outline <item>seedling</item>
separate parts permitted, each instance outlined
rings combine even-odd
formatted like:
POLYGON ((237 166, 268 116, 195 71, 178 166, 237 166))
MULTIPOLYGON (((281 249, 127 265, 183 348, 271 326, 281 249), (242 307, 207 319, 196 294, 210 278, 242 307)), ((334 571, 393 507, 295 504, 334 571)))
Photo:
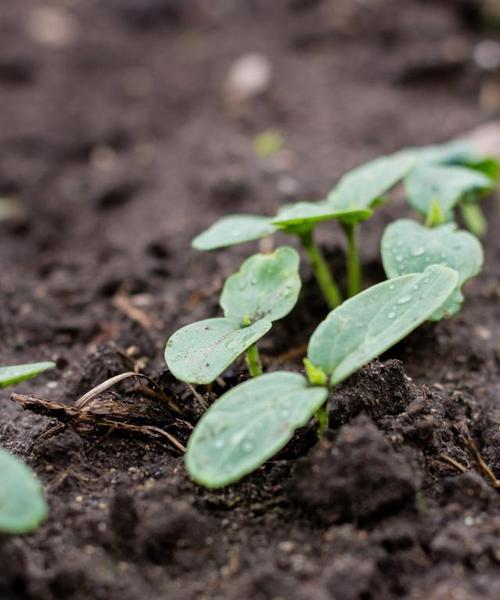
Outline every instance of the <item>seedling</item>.
MULTIPOLYGON (((384 202, 384 195, 404 177, 415 165, 415 159, 413 155, 401 152, 388 156, 379 158, 357 167, 342 177, 338 184, 329 194, 327 200, 331 207, 337 210, 372 210, 384 202)), ((340 217, 340 221, 344 230, 347 241, 347 261, 348 291, 350 297, 361 291, 362 282, 361 267, 357 242, 357 231, 359 223, 364 219, 345 219, 340 217)))
POLYGON ((357 295, 333 310, 311 336, 305 361, 307 378, 299 374, 286 372, 269 373, 239 385, 220 397, 201 418, 189 441, 186 456, 186 467, 193 481, 210 488, 219 488, 234 482, 256 469, 288 443, 297 428, 307 424, 315 414, 323 430, 327 425, 326 402, 329 390, 403 338, 431 316, 446 301, 456 288, 459 276, 455 270, 441 265, 431 265, 424 273, 405 275, 379 284, 357 295))
MULTIPOLYGON (((0 447, 0 533, 17 534, 29 533, 37 528, 46 518, 48 511, 41 485, 32 470, 17 458, 0 447)), ((48 362, 39 363, 4 367, 0 367, 0 389, 31 378, 55 366, 54 363, 48 362)))
POLYGON ((457 141, 446 144, 405 151, 413 154, 419 164, 404 180, 409 203, 426 218, 429 225, 437 225, 453 220, 454 207, 459 207, 466 226, 477 236, 481 237, 486 232, 486 220, 477 202, 480 198, 492 191, 499 176, 500 164, 495 158, 479 156, 467 141, 457 141))
POLYGON ((382 196, 409 172, 415 163, 414 155, 399 153, 394 155, 377 159, 359 167, 344 176, 325 201, 313 202, 300 202, 282 207, 274 217, 261 217, 254 215, 233 215, 224 217, 194 239, 192 245, 196 250, 212 250, 258 239, 272 234, 279 230, 287 234, 297 236, 302 243, 309 259, 319 286, 326 301, 331 308, 338 306, 343 300, 337 284, 320 249, 314 242, 314 230, 320 222, 335 220, 341 223, 347 238, 347 258, 348 292, 351 297, 361 290, 361 270, 356 239, 357 225, 370 218, 375 207, 382 202, 382 196))
POLYGON ((453 220, 453 214, 455 206, 460 205, 468 226, 475 234, 482 235, 484 231, 484 219, 476 203, 479 197, 491 191, 494 184, 493 180, 481 173, 466 167, 423 164, 413 170, 405 180, 405 184, 408 200, 413 208, 426 217, 428 216, 433 202, 438 202, 444 223, 453 220))
POLYGON ((225 283, 220 301, 225 317, 208 319, 191 324, 179 330, 168 340, 165 351, 165 360, 170 370, 178 379, 191 383, 205 384, 213 382, 241 353, 245 352, 249 371, 252 376, 259 376, 262 371, 258 350, 256 343, 271 329, 273 321, 283 318, 292 310, 297 301, 301 286, 299 272, 299 255, 292 247, 281 247, 271 254, 257 254, 244 261, 239 271, 230 276, 225 283))
POLYGON ((459 231, 455 223, 450 223, 431 229, 427 228, 412 220, 402 219, 394 222, 387 227, 384 233, 381 244, 381 250, 384 269, 388 278, 392 278, 409 273, 421 273, 431 264, 440 264, 451 267, 457 271, 458 277, 457 287, 449 299, 431 316, 431 320, 436 321, 454 314, 459 311, 464 299, 461 289, 465 282, 480 272, 483 264, 483 252, 481 244, 475 236, 465 231, 459 231))
POLYGON ((35 377, 48 369, 54 368, 55 364, 52 362, 41 362, 39 363, 26 364, 11 366, 0 366, 0 389, 10 386, 35 377))

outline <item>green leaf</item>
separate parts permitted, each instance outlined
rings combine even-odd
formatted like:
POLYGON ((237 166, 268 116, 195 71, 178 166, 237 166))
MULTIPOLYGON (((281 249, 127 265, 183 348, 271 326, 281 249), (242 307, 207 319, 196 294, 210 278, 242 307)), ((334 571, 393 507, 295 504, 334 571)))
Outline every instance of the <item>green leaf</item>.
POLYGON ((405 180, 405 184, 408 200, 412 207, 420 213, 427 216, 433 201, 439 202, 443 214, 447 221, 453 218, 453 208, 460 200, 486 192, 492 188, 492 181, 482 173, 466 168, 458 166, 422 165, 413 170, 405 180))
POLYGON ((460 205, 461 214, 465 225, 476 237, 481 238, 485 235, 487 228, 487 222, 481 207, 476 203, 465 202, 460 205))
POLYGON ((225 318, 214 318, 193 323, 182 328, 173 334, 168 341, 165 350, 165 359, 168 367, 175 377, 183 381, 198 384, 207 384, 213 382, 235 359, 263 336, 273 326, 268 319, 262 319, 247 327, 243 327, 236 321, 225 318))
POLYGON ((189 440, 185 459, 187 470, 194 481, 209 488, 219 488, 239 480, 245 475, 255 470, 287 444, 297 428, 304 426, 326 400, 329 391, 323 387, 310 387, 304 377, 298 374, 286 372, 274 372, 238 385, 219 398, 203 416, 189 440))
POLYGON ((347 211, 373 209, 379 202, 382 196, 407 175, 416 162, 413 155, 402 152, 373 160, 349 172, 341 178, 338 184, 329 194, 328 201, 335 211, 347 211))
POLYGON ((277 215, 273 219, 272 224, 288 233, 299 233, 313 229, 320 222, 332 220, 339 220, 356 223, 368 219, 372 214, 371 209, 355 210, 346 210, 336 211, 328 201, 321 201, 319 202, 300 202, 284 206, 279 211, 277 215))
POLYGON ((394 222, 387 227, 384 233, 381 244, 382 260, 387 277, 392 278, 410 273, 422 273, 429 265, 438 264, 453 268, 458 274, 457 286, 453 294, 432 316, 431 320, 439 320, 445 316, 449 316, 459 311, 463 300, 463 296, 460 290, 465 282, 480 272, 483 262, 483 253, 481 245, 475 236, 465 231, 458 231, 456 224, 452 223, 429 229, 412 220, 402 219, 394 222))
POLYGON ((333 310, 314 332, 309 342, 308 357, 314 364, 328 374, 332 385, 337 384, 402 339, 432 315, 450 296, 457 285, 458 275, 456 271, 442 265, 434 265, 427 268, 423 274, 410 274, 380 283, 366 290, 346 301, 339 307, 333 310))
POLYGON ((293 248, 284 246, 279 248, 271 254, 256 254, 245 261, 237 272, 232 275, 226 280, 220 300, 221 305, 227 318, 245 325, 249 324, 264 318, 270 321, 274 321, 282 318, 290 312, 296 304, 301 287, 301 282, 298 270, 300 259, 299 254, 293 248))
POLYGON ((478 158, 471 159, 465 162, 464 165, 471 169, 473 169, 482 173, 493 181, 498 181, 500 174, 500 161, 493 157, 476 157, 478 158))
POLYGON ((12 534, 22 534, 31 532, 39 526, 47 517, 48 509, 43 496, 42 487, 31 469, 18 459, 4 449, 0 448, 0 532, 12 534))
POLYGON ((274 233, 276 229, 271 223, 272 219, 264 216, 250 215, 230 215, 219 220, 195 238, 192 242, 193 248, 204 251, 226 247, 258 239, 274 233))
POLYGON ((269 129, 257 135, 253 140, 253 148, 255 153, 262 158, 267 158, 274 155, 282 149, 284 145, 284 139, 281 133, 273 129, 269 129))
POLYGON ((417 148, 410 148, 401 152, 403 154, 414 157, 419 164, 424 163, 446 165, 463 165, 471 161, 475 161, 478 157, 476 152, 472 145, 467 140, 455 140, 442 144, 428 146, 417 148))
POLYGON ((39 363, 25 364, 13 366, 6 366, 0 367, 0 389, 32 378, 47 370, 55 367, 55 363, 51 362, 41 362, 39 363))

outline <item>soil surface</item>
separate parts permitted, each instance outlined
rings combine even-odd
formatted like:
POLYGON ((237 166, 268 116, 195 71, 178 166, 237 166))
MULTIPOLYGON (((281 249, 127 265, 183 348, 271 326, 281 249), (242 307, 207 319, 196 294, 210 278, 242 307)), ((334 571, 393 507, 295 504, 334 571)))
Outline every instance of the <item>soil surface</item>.
MULTIPOLYGON (((166 439, 148 436, 144 427, 159 425, 184 444, 201 411, 199 398, 164 372, 163 347, 168 335, 187 322, 217 314, 217 295, 223 280, 256 245, 202 255, 189 248, 193 236, 227 211, 269 214, 284 202, 323 196, 343 171, 382 152, 447 140, 491 118, 484 108, 484 76, 473 61, 475 44, 496 34, 482 31, 471 18, 474 3, 406 0, 332 1, 74 0, 70 2, 18 0, 0 7, 0 196, 15 199, 21 214, 0 226, 0 364, 54 358, 59 368, 14 390, 71 407, 82 394, 137 362, 185 412, 181 419, 163 398, 129 379, 92 402, 95 420, 36 439, 58 422, 9 402, 10 391, 2 391, 0 442, 26 460, 42 478, 50 505, 50 519, 38 532, 24 538, 0 538, 0 598, 7 600, 223 599, 240 600, 498 599, 500 595, 500 514, 498 496, 478 457, 500 478, 500 220, 497 200, 485 201, 489 225, 484 273, 467 287, 464 310, 450 321, 423 326, 389 353, 342 384, 330 398, 331 427, 326 440, 315 447, 313 429, 304 428, 281 454, 237 485, 216 493, 202 490, 187 479, 181 456, 166 439), (223 93, 226 74, 236 57, 249 52, 261 52, 270 62, 273 77, 266 93, 243 105, 229 104, 223 93), (252 142, 256 135, 271 128, 281 131, 285 148, 270 158, 256 156, 252 142), (111 414, 141 431, 113 431, 101 423, 111 414)), ((262 349, 267 368, 300 368, 300 347, 326 310, 304 264, 305 287, 298 307, 265 339, 262 349)), ((378 246, 384 224, 408 211, 397 197, 363 227, 363 262, 369 284, 382 278, 378 246)), ((341 273, 344 240, 335 225, 323 226, 319 238, 341 273)), ((203 399, 208 402, 243 376, 243 364, 234 365, 203 399)))

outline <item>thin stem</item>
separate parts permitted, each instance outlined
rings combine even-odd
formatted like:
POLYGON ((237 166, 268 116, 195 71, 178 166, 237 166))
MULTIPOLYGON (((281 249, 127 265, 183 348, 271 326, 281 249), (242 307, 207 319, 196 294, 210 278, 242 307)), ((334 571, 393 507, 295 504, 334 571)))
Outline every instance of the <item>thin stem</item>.
POLYGON ((347 240, 347 268, 348 290, 348 296, 351 297, 357 294, 361 291, 362 285, 361 265, 358 251, 357 238, 357 225, 351 224, 344 224, 343 227, 347 240))
POLYGON ((467 203, 462 203, 460 206, 463 220, 468 229, 475 235, 480 238, 484 236, 487 228, 486 220, 481 209, 477 204, 467 203))
POLYGON ((258 349, 257 344, 254 344, 248 348, 246 352, 246 361, 251 377, 257 377, 262 375, 262 366, 258 349))
POLYGON ((333 277, 329 267, 320 249, 314 242, 312 234, 312 230, 299 235, 308 256, 318 284, 325 299, 330 308, 334 308, 342 303, 342 297, 338 287, 333 277))
POLYGON ((326 402, 324 405, 319 408, 316 412, 315 417, 318 424, 317 433, 318 438, 322 438, 328 429, 329 423, 329 415, 326 402))

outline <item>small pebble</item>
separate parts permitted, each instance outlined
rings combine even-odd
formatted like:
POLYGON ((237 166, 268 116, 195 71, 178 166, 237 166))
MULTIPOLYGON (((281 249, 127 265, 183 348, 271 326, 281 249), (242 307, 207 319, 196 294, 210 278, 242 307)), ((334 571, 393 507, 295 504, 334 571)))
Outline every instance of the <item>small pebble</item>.
POLYGON ((66 10, 62 8, 44 6, 37 8, 31 12, 27 24, 28 33, 33 40, 41 45, 57 49, 61 49, 66 48, 74 42, 78 34, 78 23, 75 18, 66 10))
POLYGON ((272 76, 272 67, 270 61, 265 55, 258 53, 249 53, 241 56, 235 60, 229 69, 224 84, 224 90, 226 98, 230 104, 243 103, 253 98, 266 92, 270 85, 272 76))

